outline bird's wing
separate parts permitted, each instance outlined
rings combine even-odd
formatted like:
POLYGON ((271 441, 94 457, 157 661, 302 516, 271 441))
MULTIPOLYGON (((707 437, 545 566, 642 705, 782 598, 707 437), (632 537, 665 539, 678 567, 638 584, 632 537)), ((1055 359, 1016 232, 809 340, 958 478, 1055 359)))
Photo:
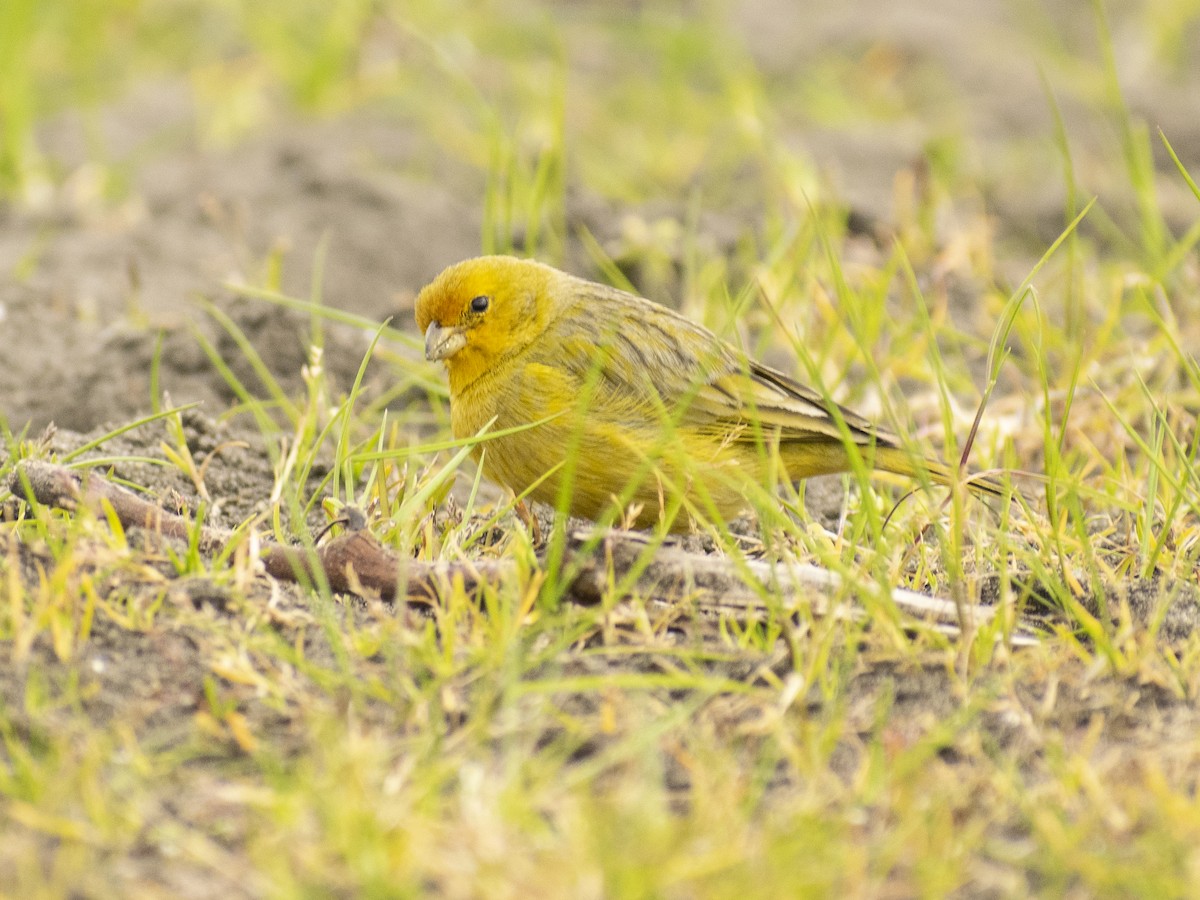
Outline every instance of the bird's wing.
POLYGON ((707 330, 667 308, 619 290, 574 278, 573 290, 566 292, 572 300, 561 308, 548 325, 546 335, 531 349, 536 362, 561 368, 581 390, 590 390, 597 400, 642 405, 644 411, 658 407, 670 409, 702 388, 710 373, 722 371, 728 366, 728 347, 707 330))
POLYGON ((721 393, 710 399, 728 406, 736 406, 738 417, 764 426, 780 428, 780 439, 787 442, 843 440, 843 430, 836 418, 840 418, 851 439, 860 444, 875 443, 887 446, 899 444, 897 439, 873 425, 869 420, 823 396, 818 392, 777 370, 750 360, 746 365, 727 372, 713 379, 708 387, 721 393))
POLYGON ((543 348, 553 347, 558 355, 551 363, 568 371, 583 392, 591 383, 594 402, 634 415, 651 416, 654 410, 674 418, 675 424, 747 440, 757 440, 761 427, 779 428, 781 441, 841 442, 844 436, 830 410, 837 409, 854 442, 897 445, 896 439, 874 427, 869 421, 779 371, 750 360, 708 330, 669 309, 624 292, 588 282, 578 282, 573 302, 564 308, 549 327, 554 340, 538 343, 543 348))

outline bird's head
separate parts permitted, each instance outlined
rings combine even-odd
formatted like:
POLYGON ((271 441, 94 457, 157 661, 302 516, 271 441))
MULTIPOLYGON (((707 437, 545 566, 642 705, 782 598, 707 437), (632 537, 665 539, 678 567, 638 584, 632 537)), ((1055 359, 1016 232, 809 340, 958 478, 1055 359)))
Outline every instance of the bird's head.
POLYGON ((425 336, 425 353, 428 360, 443 360, 449 372, 452 392, 472 382, 503 358, 527 346, 545 329, 555 296, 554 282, 564 276, 555 269, 537 262, 504 256, 486 256, 466 260, 448 267, 419 293, 415 306, 416 323, 425 336))

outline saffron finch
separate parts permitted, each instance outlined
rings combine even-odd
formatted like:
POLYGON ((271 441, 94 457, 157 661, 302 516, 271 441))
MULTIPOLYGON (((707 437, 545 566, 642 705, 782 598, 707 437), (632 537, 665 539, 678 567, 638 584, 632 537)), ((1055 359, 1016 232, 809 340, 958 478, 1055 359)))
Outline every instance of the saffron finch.
MULTIPOLYGON (((415 319, 425 338, 425 357, 444 362, 448 374, 453 434, 466 439, 487 429, 501 434, 475 445, 484 475, 522 496, 562 505, 572 514, 594 519, 618 505, 639 528, 652 525, 665 513, 673 530, 687 529, 689 516, 678 511, 731 518, 748 507, 752 485, 767 488, 780 463, 790 481, 851 469, 847 441, 857 444, 868 467, 949 484, 956 476, 940 461, 913 459, 896 438, 779 371, 746 358, 737 348, 672 310, 626 292, 579 278, 538 262, 502 256, 484 256, 449 266, 418 294, 415 319)), ((976 479, 968 485, 979 493, 1002 494, 996 483, 976 479)))

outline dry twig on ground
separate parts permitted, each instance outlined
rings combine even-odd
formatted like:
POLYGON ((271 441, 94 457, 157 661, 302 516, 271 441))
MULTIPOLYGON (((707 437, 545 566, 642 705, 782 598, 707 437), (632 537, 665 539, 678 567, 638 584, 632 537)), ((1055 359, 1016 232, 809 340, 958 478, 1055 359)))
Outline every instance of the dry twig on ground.
MULTIPOLYGON (((850 602, 848 585, 836 573, 811 565, 728 559, 654 544, 638 533, 612 531, 595 540, 591 534, 571 534, 562 570, 571 573, 568 596, 579 603, 614 602, 634 596, 665 603, 690 603, 701 613, 744 616, 774 607, 790 614, 806 606, 811 614, 865 618, 866 610, 850 602)), ((513 563, 505 560, 439 561, 402 560, 378 543, 360 521, 353 521, 348 530, 313 549, 264 541, 260 544, 265 572, 277 579, 310 584, 321 579, 335 592, 430 606, 457 581, 471 594, 485 583, 494 584, 516 571, 513 563)), ((72 511, 82 503, 98 507, 107 503, 122 526, 142 528, 170 539, 195 540, 201 553, 212 555, 227 549, 232 541, 243 539, 243 533, 204 526, 172 513, 99 476, 42 461, 26 460, 15 468, 9 484, 13 493, 45 505, 72 511)), ((990 622, 998 612, 994 607, 971 605, 961 609, 953 602, 893 587, 890 600, 901 610, 950 635, 990 622)), ((1020 628, 1010 635, 1013 645, 1028 645, 1037 639, 1020 628)))

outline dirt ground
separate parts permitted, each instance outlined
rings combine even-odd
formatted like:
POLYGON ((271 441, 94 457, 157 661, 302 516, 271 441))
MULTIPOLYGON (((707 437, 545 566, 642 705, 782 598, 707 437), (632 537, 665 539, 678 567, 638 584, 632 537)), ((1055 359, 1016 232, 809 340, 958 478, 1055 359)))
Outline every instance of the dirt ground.
MULTIPOLYGON (((274 249, 283 253, 282 290, 308 297, 318 245, 327 240, 321 295, 326 303, 376 319, 392 315, 409 330, 414 293, 446 264, 479 252, 483 173, 441 155, 434 144, 405 125, 368 112, 321 122, 294 120, 225 150, 193 147, 189 92, 170 81, 146 85, 104 110, 102 122, 110 158, 127 162, 128 192, 117 204, 100 202, 81 122, 68 114, 42 128, 41 144, 67 175, 64 189, 29 206, 0 205, 0 409, 15 434, 27 423, 31 438, 54 422, 53 446, 61 451, 150 411, 150 371, 157 341, 162 340, 161 386, 173 403, 202 402, 186 419, 189 445, 202 457, 234 434, 215 421, 235 398, 199 347, 197 330, 235 360, 237 348, 195 301, 206 297, 236 320, 286 388, 299 394, 309 332, 306 317, 232 294, 222 284, 253 276, 274 249)), ((1011 50, 1028 40, 1007 23, 1008 4, 884 4, 869 18, 845 4, 815 3, 802 24, 769 0, 749 0, 730 15, 753 56, 769 76, 785 78, 794 59, 830 41, 866 46, 887 34, 890 53, 915 55, 979 102, 937 104, 896 128, 832 125, 791 131, 865 218, 887 221, 895 174, 941 129, 966 129, 978 153, 979 189, 1018 279, 1064 224, 1060 171, 1028 160, 1054 158, 1043 92, 1036 70, 1011 50)), ((60 663, 47 638, 17 667, 12 646, 0 647, 0 699, 14 710, 36 680, 48 694, 72 678, 92 686, 88 713, 98 724, 122 719, 149 745, 169 745, 190 730, 214 650, 186 618, 234 615, 220 590, 199 582, 174 585, 168 601, 188 611, 170 630, 129 630, 99 615, 88 644, 70 663, 60 663)), ((1079 681, 1048 672, 1045 683, 1019 687, 1011 706, 995 705, 981 729, 1020 766, 1034 767, 1051 726, 1073 743, 1093 740, 1104 778, 1115 780, 1137 765, 1141 748, 1189 745, 1200 727, 1200 706, 1166 684, 1128 683, 1115 676, 1079 681)), ((948 714, 959 686, 955 673, 939 668, 893 681, 886 667, 853 675, 847 705, 865 721, 883 692, 915 727, 948 714)), ((1131 65, 1127 96, 1137 113, 1168 131, 1185 164, 1200 172, 1200 127, 1190 83, 1175 81, 1148 65, 1131 65)), ((271 468, 252 435, 250 445, 216 453, 205 480, 215 499, 211 523, 231 528, 264 506, 271 487, 271 468)), ((331 653, 304 591, 286 587, 262 590, 263 611, 288 640, 300 636, 317 659, 331 653)), ((1196 623, 1196 593, 1188 586, 1129 583, 1134 608, 1152 615, 1165 590, 1179 593, 1162 638, 1183 641, 1196 623)), ((159 827, 213 814, 211 784, 181 775, 178 795, 149 815, 159 827)), ((119 476, 194 509, 195 489, 176 469, 130 464, 118 466, 119 476)), ((336 382, 349 386, 370 336, 330 324, 325 361, 336 382)), ((1064 103, 1064 117, 1079 140, 1080 167, 1112 147, 1108 124, 1077 104, 1064 103)), ((613 240, 609 206, 574 186, 567 217, 613 240)), ((259 726, 283 735, 304 723, 274 706, 257 702, 252 687, 230 686, 259 726)), ((155 876, 159 888, 185 896, 202 896, 211 885, 182 865, 155 876)), ((141 577, 107 588, 129 596, 155 593, 171 567, 149 557, 141 577)), ((107 454, 156 455, 161 431, 128 435, 103 449, 107 454)), ((1195 217, 1184 193, 1162 197, 1169 218, 1186 226, 1195 217)), ((232 855, 228 886, 235 893, 258 893, 232 855)), ((1115 39, 1133 61, 1145 50, 1117 19, 1115 39)), ((1197 789, 1189 757, 1172 772, 1168 774, 1183 791, 1197 789)), ((367 373, 368 395, 385 390, 389 371, 376 362, 367 373)), ((336 608, 335 617, 371 616, 373 612, 352 604, 336 608)), ((590 275, 583 251, 571 249, 577 272, 590 275)), ((719 212, 743 224, 754 208, 719 212)), ((36 581, 37 559, 32 553, 21 563, 36 581)), ((663 205, 682 210, 687 198, 668 198, 663 205)), ((225 840, 237 843, 236 817, 225 840)), ((953 770, 953 751, 937 762, 953 770)), ((1052 14, 1068 20, 1070 3, 1052 14)), ((685 787, 686 772, 667 773, 685 787)), ((744 662, 725 673, 741 678, 744 662)))

